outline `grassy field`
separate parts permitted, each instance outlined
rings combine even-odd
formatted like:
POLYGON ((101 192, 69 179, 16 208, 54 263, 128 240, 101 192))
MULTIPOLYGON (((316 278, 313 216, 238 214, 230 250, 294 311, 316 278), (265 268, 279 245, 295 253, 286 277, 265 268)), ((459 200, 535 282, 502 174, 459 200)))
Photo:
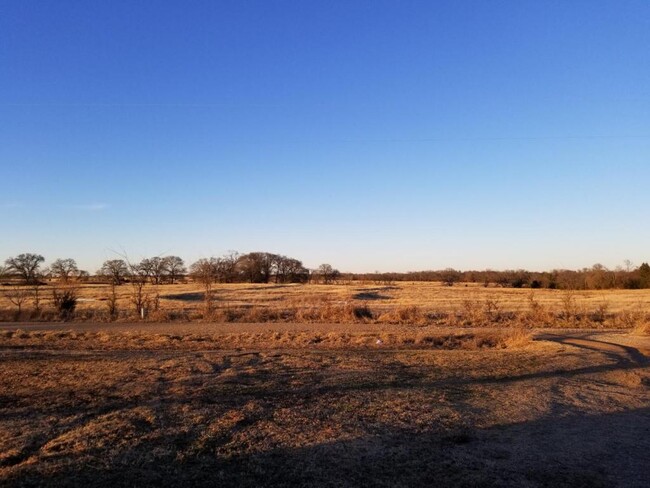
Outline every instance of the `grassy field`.
POLYGON ((116 288, 119 316, 110 321, 106 312, 110 286, 81 285, 76 317, 71 322, 58 322, 48 298, 52 288, 41 287, 41 312, 15 316, 6 298, 0 302, 5 321, 0 327, 0 486, 422 486, 649 486, 650 418, 649 291, 570 292, 551 290, 524 290, 416 283, 384 285, 354 283, 330 285, 217 285, 213 290, 213 309, 206 313, 203 291, 195 283, 146 287, 151 309, 144 321, 134 311, 129 283, 116 288))
MULTIPOLYGON (((149 300, 147 319, 152 321, 189 320, 248 322, 371 322, 380 323, 463 326, 524 322, 532 326, 631 327, 650 316, 650 290, 569 291, 538 289, 486 288, 477 284, 460 284, 450 287, 435 283, 398 283, 388 286, 353 282, 349 284, 319 285, 287 285, 225 284, 215 285, 212 292, 212 309, 206 313, 203 288, 198 284, 148 285, 144 291, 149 300)), ((109 320, 108 306, 111 289, 108 285, 90 284, 79 286, 76 320, 109 320)), ((132 321, 138 317, 132 302, 133 287, 125 284, 115 288, 118 311, 117 320, 132 321)), ((31 314, 31 299, 23 307, 22 319, 56 319, 51 302, 52 286, 45 286, 40 289, 42 314, 31 314)), ((15 306, 0 292, 0 315, 5 320, 15 320, 15 306)))
POLYGON ((386 325, 141 323, 137 324, 66 324, 17 330, 6 324, 0 334, 0 484, 11 486, 448 486, 649 486, 650 474, 647 468, 650 449, 650 340, 624 332, 532 332, 535 337, 515 331, 431 329, 425 338, 420 327, 394 326, 392 343, 386 325))

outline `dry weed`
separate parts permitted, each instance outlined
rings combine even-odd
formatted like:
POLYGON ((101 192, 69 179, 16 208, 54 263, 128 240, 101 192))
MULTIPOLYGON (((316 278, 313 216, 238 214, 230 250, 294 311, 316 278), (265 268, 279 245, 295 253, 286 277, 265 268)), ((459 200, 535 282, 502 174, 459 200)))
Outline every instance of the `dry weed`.
POLYGON ((639 322, 632 330, 632 334, 637 335, 643 336, 647 336, 650 335, 650 321, 645 321, 639 322))
POLYGON ((525 329, 521 327, 510 329, 504 334, 503 338, 503 342, 507 348, 520 348, 526 346, 530 344, 532 340, 532 335, 530 331, 525 329))

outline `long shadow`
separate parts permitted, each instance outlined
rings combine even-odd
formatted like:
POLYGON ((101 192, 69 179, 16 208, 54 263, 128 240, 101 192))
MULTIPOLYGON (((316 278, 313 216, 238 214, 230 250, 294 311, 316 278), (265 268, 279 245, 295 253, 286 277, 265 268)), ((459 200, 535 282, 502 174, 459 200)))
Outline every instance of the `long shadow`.
POLYGON ((204 292, 189 292, 187 293, 167 294, 159 296, 162 299, 171 300, 175 300, 193 302, 200 302, 204 300, 205 294, 204 292))
POLYGON ((633 362, 641 366, 649 363, 650 359, 637 349, 633 347, 611 342, 594 339, 590 333, 575 335, 577 334, 565 335, 547 333, 541 334, 538 338, 540 339, 598 352, 602 353, 611 358, 619 362, 633 362), (622 352, 625 356, 616 353, 615 350, 622 352))
POLYGON ((216 486, 224 487, 293 486, 298 487, 371 486, 400 487, 423 486, 458 486, 605 487, 609 486, 650 487, 649 455, 650 449, 650 409, 642 408, 616 413, 596 415, 577 414, 562 418, 549 417, 531 421, 484 428, 445 429, 437 425, 423 432, 384 424, 377 433, 363 433, 351 439, 314 440, 303 446, 287 437, 284 445, 248 445, 230 455, 221 454, 231 441, 231 437, 215 438, 208 449, 182 456, 177 455, 204 433, 198 430, 185 436, 172 435, 137 444, 134 448, 113 449, 99 463, 73 462, 54 469, 33 465, 21 476, 6 477, 5 482, 14 486, 88 486, 108 487, 127 486, 216 486), (156 457, 149 454, 159 445, 170 446, 156 457))
POLYGON ((363 291, 365 292, 360 292, 352 296, 354 299, 371 301, 378 300, 386 300, 392 297, 385 295, 381 295, 380 293, 372 291, 363 291))
MULTIPOLYGON (((565 417, 551 416, 533 421, 478 429, 467 426, 449 430, 433 425, 425 431, 397 428, 393 425, 376 426, 353 439, 313 440, 298 448, 274 444, 263 438, 225 455, 226 446, 235 439, 230 435, 210 440, 206 449, 183 456, 178 455, 206 432, 200 426, 188 433, 142 441, 130 447, 107 446, 95 454, 97 462, 79 461, 51 468, 46 460, 41 464, 30 465, 1 481, 13 486, 180 486, 511 486, 650 486, 650 409, 643 408, 612 414, 590 416, 579 412, 565 417)), ((216 353, 214 358, 230 368, 232 359, 252 355, 255 368, 242 372, 233 379, 233 384, 214 383, 202 393, 192 391, 192 378, 174 382, 186 385, 187 397, 180 398, 171 390, 150 391, 145 397, 105 401, 100 408, 88 408, 81 402, 74 407, 81 415, 73 426, 109 412, 142 405, 176 411, 184 404, 218 402, 224 408, 241 407, 252 398, 264 399, 273 407, 256 421, 272 422, 274 409, 284 402, 310 401, 329 393, 333 398, 352 392, 410 389, 442 389, 447 393, 463 395, 471 385, 507 382, 643 368, 649 360, 636 349, 580 336, 551 336, 558 342, 603 354, 612 362, 576 368, 534 372, 510 377, 447 378, 431 379, 426 368, 401 367, 393 379, 388 379, 400 364, 383 358, 374 374, 360 373, 340 376, 334 385, 311 381, 306 386, 295 388, 281 381, 297 373, 292 367, 277 372, 253 353, 216 353)), ((45 439, 38 438, 16 457, 9 460, 9 466, 20 463, 38 451, 45 439)), ((2 403, 15 401, 14 397, 6 396, 2 403)), ((361 351, 367 355, 387 353, 361 351)), ((284 444, 293 443, 289 435, 284 444)), ((243 423, 240 429, 253 428, 243 423)), ((47 413, 57 415, 56 408, 47 413)), ((197 354, 189 351, 178 355, 197 354)))
MULTIPOLYGON (((650 364, 650 360, 634 348, 604 341, 591 340, 595 345, 591 346, 582 343, 576 344, 569 342, 577 336, 548 335, 541 338, 604 354, 613 362, 584 366, 570 369, 560 368, 506 376, 488 375, 476 377, 447 377, 432 381, 426 369, 412 368, 400 368, 399 376, 391 375, 396 371, 387 364, 382 363, 374 375, 358 378, 354 373, 344 376, 335 384, 322 384, 314 383, 304 386, 289 387, 275 384, 271 389, 268 384, 269 377, 262 368, 240 374, 229 381, 233 386, 238 385, 250 397, 271 399, 284 397, 288 395, 297 395, 308 400, 325 394, 370 391, 421 389, 460 389, 474 385, 507 384, 539 379, 549 379, 558 377, 569 378, 585 375, 640 369, 650 364), (624 355, 598 347, 598 343, 620 348, 624 355)), ((374 356, 381 357, 391 353, 386 351, 357 351, 352 354, 361 354, 367 357, 374 356)), ((102 356, 123 355, 128 357, 132 352, 108 351, 102 356)), ((178 355, 193 354, 197 352, 184 351, 177 353, 170 351, 165 355, 178 355)), ((227 357, 228 351, 214 351, 227 357)), ((148 356, 156 353, 136 351, 148 356)), ((282 377, 277 372, 270 376, 277 378, 282 377)), ((37 359, 39 354, 35 354, 33 359, 37 359)), ((187 382, 194 381, 188 377, 187 382)))
MULTIPOLYGON (((523 381, 549 379, 558 377, 571 378, 578 376, 644 368, 650 364, 650 360, 636 349, 631 347, 602 341, 591 341, 621 348, 625 355, 621 355, 611 351, 605 351, 596 345, 592 347, 582 344, 578 345, 570 342, 576 336, 554 336, 557 342, 563 341, 569 345, 605 354, 613 362, 585 366, 570 369, 558 368, 515 375, 499 376, 491 375, 469 378, 455 377, 430 380, 427 371, 414 368, 400 368, 399 377, 392 379, 386 379, 394 370, 384 365, 373 375, 359 380, 352 375, 335 385, 326 385, 312 384, 308 386, 288 389, 278 388, 272 391, 255 381, 255 374, 247 375, 247 392, 256 397, 270 397, 296 394, 305 398, 311 398, 331 393, 341 393, 353 391, 371 391, 421 389, 460 389, 468 386, 496 384, 509 384, 523 381)), ((363 351, 362 354, 374 354, 381 355, 387 353, 380 351, 363 351)))

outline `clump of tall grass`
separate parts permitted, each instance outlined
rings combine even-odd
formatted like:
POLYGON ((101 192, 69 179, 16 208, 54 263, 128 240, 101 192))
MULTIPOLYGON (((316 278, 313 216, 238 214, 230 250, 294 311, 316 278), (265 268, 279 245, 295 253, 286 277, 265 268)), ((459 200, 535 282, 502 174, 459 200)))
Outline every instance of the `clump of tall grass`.
POLYGON ((548 312, 544 306, 536 299, 534 293, 530 293, 527 299, 527 309, 523 314, 522 318, 524 323, 528 326, 533 327, 543 327, 553 323, 554 318, 552 314, 548 312))
POLYGON ((644 320, 640 322, 632 329, 632 333, 635 335, 646 336, 650 335, 650 321, 646 320, 644 320))
POLYGON ((426 314, 424 314, 420 308, 416 306, 403 306, 381 313, 376 320, 381 323, 396 324, 424 325, 428 325, 430 321, 426 314))
POLYGON ((517 327, 508 330, 502 338, 503 344, 508 348, 516 348, 523 347, 529 344, 532 340, 532 334, 527 330, 521 327, 517 327))

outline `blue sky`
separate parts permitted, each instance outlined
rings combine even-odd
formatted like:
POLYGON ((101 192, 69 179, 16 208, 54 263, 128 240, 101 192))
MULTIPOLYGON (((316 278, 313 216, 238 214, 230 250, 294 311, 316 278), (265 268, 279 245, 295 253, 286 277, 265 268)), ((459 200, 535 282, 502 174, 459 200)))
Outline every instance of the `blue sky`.
POLYGON ((300 259, 313 268, 325 261, 346 271, 512 268, 578 268, 600 262, 612 268, 629 258, 637 264, 650 259, 650 3, 646 1, 251 1, 4 1, 0 3, 0 166, 2 177, 0 258, 31 250, 52 259, 71 256, 90 271, 123 250, 132 258, 171 253, 190 261, 230 250, 280 252, 300 259))

